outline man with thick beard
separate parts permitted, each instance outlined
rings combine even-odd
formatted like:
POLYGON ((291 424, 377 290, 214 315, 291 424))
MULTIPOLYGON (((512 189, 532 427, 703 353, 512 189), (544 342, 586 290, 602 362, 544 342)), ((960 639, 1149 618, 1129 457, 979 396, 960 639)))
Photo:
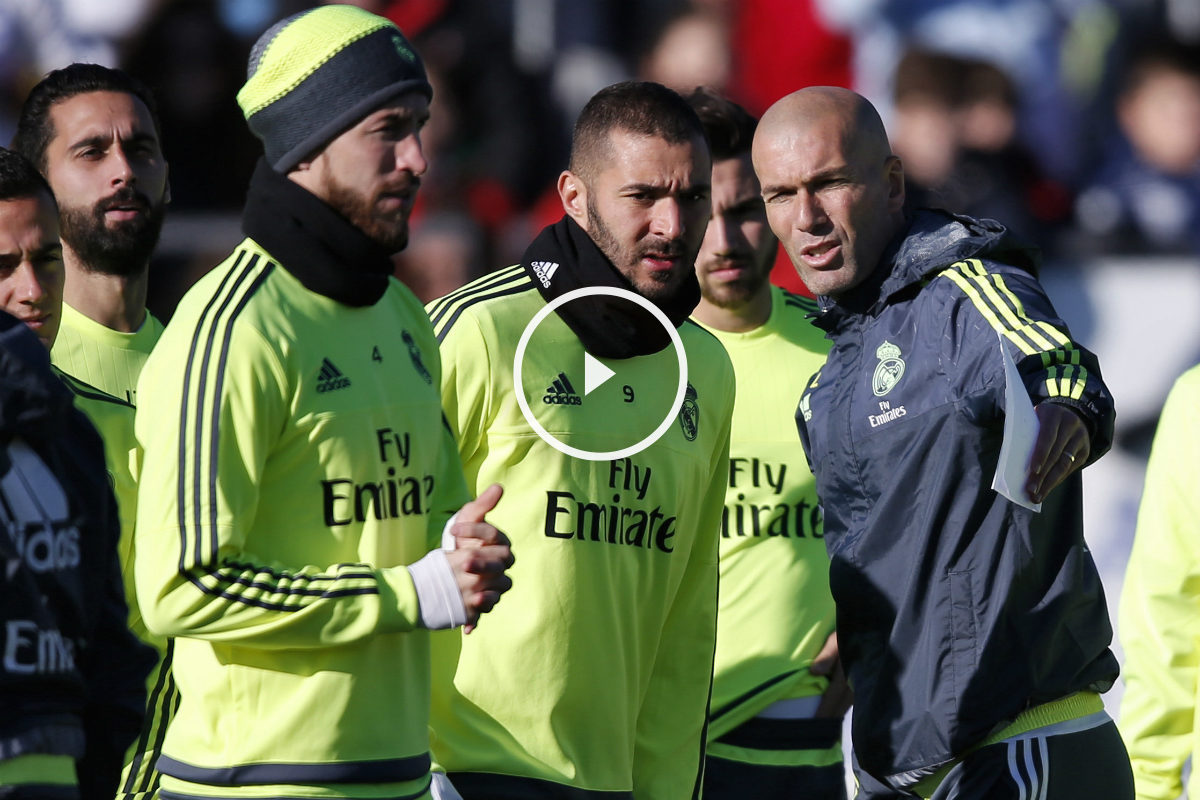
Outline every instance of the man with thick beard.
POLYGON ((570 164, 557 183, 566 216, 537 235, 519 264, 493 273, 427 306, 442 344, 444 403, 471 486, 478 491, 503 475, 508 490, 493 513, 521 553, 511 591, 485 627, 468 638, 451 632, 434 636, 433 752, 464 798, 624 798, 686 800, 699 792, 716 625, 717 547, 725 484, 734 377, 728 357, 715 339, 687 318, 700 298, 693 264, 709 217, 710 155, 699 119, 680 95, 654 82, 626 82, 603 89, 586 104, 575 127, 570 164), (687 359, 684 378, 668 330, 652 313, 624 299, 566 296, 578 288, 629 292, 650 302, 676 330, 687 359), (521 332, 538 314, 545 315, 529 336, 518 380, 514 366, 521 332), (520 409, 520 394, 551 438, 542 440, 520 409), (596 385, 606 369, 613 379, 596 385))
POLYGON ((32 89, 22 108, 13 144, 45 176, 58 202, 65 279, 60 323, 50 358, 76 395, 76 402, 100 432, 105 443, 106 461, 117 498, 121 530, 120 547, 132 630, 158 650, 161 660, 147 681, 148 704, 144 731, 129 751, 121 794, 138 797, 157 788, 153 768, 161 732, 179 699, 170 676, 171 644, 147 632, 133 592, 132 559, 137 486, 133 461, 135 386, 142 368, 164 327, 146 309, 149 258, 156 245, 168 199, 167 165, 162 154, 154 100, 148 89, 124 72, 93 64, 75 64, 52 72, 32 89))
POLYGON ((66 277, 62 326, 52 355, 55 364, 78 380, 133 405, 137 376, 163 327, 146 309, 149 260, 157 242, 169 196, 166 161, 163 157, 154 100, 147 88, 121 71, 93 64, 75 64, 52 72, 31 90, 22 108, 13 147, 31 160, 48 181, 59 205, 66 277))

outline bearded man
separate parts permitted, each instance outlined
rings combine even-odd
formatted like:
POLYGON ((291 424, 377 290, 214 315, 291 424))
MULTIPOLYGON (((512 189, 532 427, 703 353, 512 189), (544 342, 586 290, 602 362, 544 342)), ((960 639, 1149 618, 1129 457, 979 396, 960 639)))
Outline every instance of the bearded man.
POLYGON ((117 497, 121 531, 120 551, 132 630, 159 651, 159 663, 147 680, 148 705, 144 728, 127 757, 120 796, 142 796, 157 789, 157 776, 153 769, 163 729, 179 700, 170 672, 172 649, 166 640, 147 633, 132 589, 133 531, 136 507, 134 412, 136 384, 143 366, 164 328, 146 309, 149 260, 156 245, 169 196, 167 164, 162 153, 154 98, 146 87, 124 72, 93 64, 74 64, 50 73, 27 95, 12 146, 34 164, 53 190, 58 206, 65 282, 51 362, 74 393, 76 405, 89 417, 105 441, 106 465, 117 497))

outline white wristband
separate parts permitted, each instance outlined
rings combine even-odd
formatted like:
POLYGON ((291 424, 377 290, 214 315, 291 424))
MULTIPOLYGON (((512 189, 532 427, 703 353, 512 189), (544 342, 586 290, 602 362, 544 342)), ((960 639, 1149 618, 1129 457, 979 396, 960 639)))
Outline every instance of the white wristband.
POLYGON ((451 516, 444 526, 442 536, 442 549, 446 551, 452 551, 456 549, 456 540, 452 532, 453 525, 455 524, 458 514, 458 512, 451 516))
POLYGON ((443 550, 435 549, 407 568, 412 577, 419 601, 421 626, 431 630, 448 629, 463 625, 467 620, 466 609, 453 571, 443 550))
POLYGON ((456 790, 449 779, 444 773, 438 772, 431 772, 431 795, 434 800, 464 800, 456 790))

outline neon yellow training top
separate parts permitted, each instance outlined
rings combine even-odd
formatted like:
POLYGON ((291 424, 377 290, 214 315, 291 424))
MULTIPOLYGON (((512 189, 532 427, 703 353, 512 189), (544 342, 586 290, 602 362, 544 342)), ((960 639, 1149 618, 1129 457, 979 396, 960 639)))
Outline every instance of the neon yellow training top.
POLYGON ((752 331, 736 333, 705 327, 726 347, 736 372, 738 391, 734 409, 720 553, 720 594, 715 674, 709 734, 710 742, 742 724, 778 700, 820 695, 828 682, 807 669, 834 629, 835 609, 829 586, 829 566, 815 485, 796 429, 795 410, 808 378, 822 366, 830 344, 805 315, 816 309, 813 301, 771 286, 772 309, 767 322, 752 331))
MULTIPOLYGON (((638 454, 609 461, 591 461, 564 455, 539 438, 523 417, 515 398, 512 360, 524 326, 547 304, 519 265, 488 276, 429 306, 442 346, 444 404, 459 443, 468 483, 476 493, 499 480, 506 492, 489 519, 511 538, 516 562, 510 573, 514 585, 476 632, 435 634, 434 757, 450 773, 473 773, 535 784, 545 782, 582 791, 631 792, 641 800, 691 799, 701 770, 715 633, 717 550, 734 391, 733 369, 718 341, 689 321, 678 328, 687 354, 689 391, 662 438, 638 454)), ((557 314, 550 314, 531 338, 523 364, 522 387, 538 420, 564 444, 590 451, 615 451, 639 441, 661 423, 679 387, 674 347, 646 356, 602 361, 617 374, 588 394, 585 390, 583 345, 557 314)))
POLYGON ((76 404, 97 428, 104 442, 106 463, 116 498, 120 527, 119 553, 131 631, 158 652, 159 661, 147 677, 146 688, 148 701, 143 732, 130 747, 117 795, 126 799, 139 798, 151 793, 155 779, 153 765, 158 756, 162 735, 178 700, 171 674, 171 657, 166 639, 148 632, 137 604, 134 586, 134 528, 137 501, 136 444, 134 429, 136 386, 142 369, 163 331, 163 325, 149 312, 137 331, 130 333, 116 331, 84 315, 63 302, 60 327, 50 357, 74 393, 76 404))
POLYGON ((150 629, 176 638, 175 674, 183 701, 168 731, 159 765, 163 792, 233 796, 378 797, 419 796, 428 784, 429 633, 418 627, 420 612, 414 581, 405 567, 439 544, 444 522, 467 498, 458 456, 440 407, 440 357, 428 320, 414 295, 394 278, 376 304, 354 308, 308 290, 249 238, 224 262, 185 295, 141 376, 136 434, 145 454, 139 495, 136 577, 138 594, 150 629))
POLYGON ((1200 724, 1196 724, 1200 713, 1200 481, 1196 468, 1200 445, 1200 367, 1193 367, 1179 378, 1166 400, 1148 463, 1132 551, 1126 570, 1119 608, 1119 630, 1124 653, 1123 675, 1125 683, 1118 724, 1130 755, 1138 800, 1174 800, 1183 790, 1182 768, 1189 759, 1194 763, 1187 785, 1187 797, 1200 797, 1200 724))

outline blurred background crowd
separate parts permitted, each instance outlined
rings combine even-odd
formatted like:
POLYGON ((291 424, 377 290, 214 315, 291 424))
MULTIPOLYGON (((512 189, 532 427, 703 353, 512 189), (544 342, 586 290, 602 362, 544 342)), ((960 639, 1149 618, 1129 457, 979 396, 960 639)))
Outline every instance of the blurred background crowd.
MULTIPOLYGON (((816 83, 855 87, 879 107, 909 176, 911 201, 998 219, 1041 244, 1051 264, 1104 254, 1197 255, 1200 251, 1200 2, 1188 0, 365 0, 359 4, 396 21, 423 53, 437 94, 425 143, 433 164, 423 183, 411 246, 398 259, 398 269, 423 299, 433 298, 490 269, 515 262, 531 236, 562 213, 552 187, 566 160, 572 120, 597 89, 628 76, 652 79, 685 91, 703 84, 724 92, 757 114, 793 88, 816 83)), ((9 140, 19 102, 44 72, 77 60, 124 68, 152 86, 160 106, 173 201, 151 284, 150 307, 164 320, 185 288, 240 239, 237 215, 259 145, 249 134, 234 101, 252 41, 274 21, 312 5, 298 0, 0 0, 0 139, 9 140)), ((800 291, 793 270, 781 259, 775 281, 800 291)))

